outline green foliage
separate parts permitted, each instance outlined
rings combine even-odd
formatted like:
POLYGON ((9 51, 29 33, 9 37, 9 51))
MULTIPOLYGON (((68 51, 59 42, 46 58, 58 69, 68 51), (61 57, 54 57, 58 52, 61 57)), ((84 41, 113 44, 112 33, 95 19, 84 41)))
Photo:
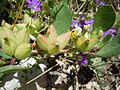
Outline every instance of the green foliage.
POLYGON ((103 58, 97 57, 96 58, 92 58, 89 60, 93 63, 91 63, 93 68, 96 70, 97 74, 102 73, 100 72, 104 72, 106 64, 105 63, 102 59, 103 58))
POLYGON ((66 4, 64 5, 60 5, 55 7, 51 13, 51 17, 52 17, 54 21, 53 20, 53 25, 54 25, 58 35, 62 34, 68 31, 70 28, 72 20, 72 14, 70 10, 66 4))
POLYGON ((113 26, 114 29, 119 30, 120 28, 120 15, 118 13, 116 16, 116 20, 113 26))
POLYGON ((120 49, 119 51, 120 47, 120 33, 118 33, 117 36, 107 43, 101 50, 96 53, 96 55, 101 57, 106 58, 110 57, 114 55, 120 54, 120 49))
POLYGON ((113 37, 109 34, 107 35, 97 44, 97 48, 100 49, 104 46, 109 42, 111 37, 113 37))
POLYGON ((31 68, 29 67, 22 67, 14 65, 10 65, 6 66, 0 67, 0 74, 5 73, 14 72, 20 70, 26 70, 31 68))
MULTIPOLYGON (((39 0, 37 1, 42 1, 42 7, 40 11, 39 10, 35 10, 35 8, 34 3, 37 7, 37 4, 32 2, 33 6, 32 9, 28 8, 29 2, 22 0, 16 1, 18 0, 2 0, 2 4, 0 0, 0 5, 1 9, 0 13, 4 12, 4 9, 8 14, 9 12, 8 18, 12 18, 11 23, 6 23, 6 19, 4 22, 1 17, 3 16, 1 13, 0 17, 0 21, 1 19, 2 21, 2 27, 0 27, 0 49, 2 49, 0 53, 0 58, 1 56, 0 63, 0 75, 13 71, 30 69, 28 68, 30 67, 21 67, 13 65, 7 65, 14 61, 16 65, 17 64, 14 60, 19 59, 16 61, 22 60, 30 56, 30 55, 34 57, 39 57, 40 55, 40 58, 45 57, 46 59, 47 55, 45 54, 54 55, 61 53, 65 53, 60 57, 69 58, 69 56, 65 56, 70 54, 70 59, 75 59, 75 55, 79 52, 82 52, 87 54, 94 55, 95 54, 91 54, 91 51, 96 52, 96 46, 98 51, 96 54, 98 57, 90 59, 90 66, 93 66, 95 70, 100 71, 104 71, 104 66, 100 66, 101 64, 105 64, 105 62, 103 62, 102 58, 105 58, 110 57, 117 54, 120 54, 119 47, 120 49, 120 34, 119 32, 115 38, 112 38, 111 34, 112 30, 105 38, 101 39, 101 38, 105 31, 106 31, 111 28, 114 28, 119 30, 120 16, 118 14, 116 20, 116 13, 112 5, 108 5, 100 6, 98 4, 100 1, 99 2, 94 3, 93 1, 89 0, 82 0, 78 1, 70 0, 39 0), (87 9, 93 9, 91 8, 95 9, 89 11, 91 12, 95 14, 95 18, 88 15, 89 10, 87 9), (72 17, 76 19, 75 24, 74 26, 71 26, 72 21, 72 17), (94 18, 94 24, 91 23, 90 19, 92 18, 94 18), (6 4, 10 4, 10 9, 6 8, 6 4), (88 26, 84 21, 85 20, 89 22, 88 26), (14 58, 15 59, 10 61, 9 60, 10 58, 14 58), (48 52, 46 53, 38 54, 41 53, 41 50, 43 52, 48 52), (96 4, 97 3, 98 6, 98 7, 94 8, 96 4), (93 12, 97 9, 98 9, 96 13, 93 12), (32 54, 34 51, 37 55, 32 54), (72 34, 72 39, 71 36, 71 31, 73 31, 72 34), (80 18, 83 14, 84 17, 80 18), (14 2, 16 6, 14 8, 14 2), (85 25, 80 25, 80 24, 84 24, 85 25), (82 15, 80 15, 81 11, 82 15)), ((74 66, 79 61, 75 60, 75 64, 73 60, 74 66)), ((83 58, 79 58, 80 60, 83 58)), ((56 60, 56 55, 55 58, 56 60)), ((2 77, 1 75, 0 78, 2 77)))
POLYGON ((108 29, 112 27, 115 21, 116 16, 115 11, 111 5, 105 5, 101 7, 100 7, 96 13, 93 26, 93 30, 97 32, 100 30, 104 31, 104 32, 108 30, 108 29))
POLYGON ((0 60, 0 66, 2 66, 6 64, 7 63, 3 60, 0 60))
POLYGON ((24 17, 24 22, 27 26, 28 24, 27 29, 28 34, 35 34, 35 31, 39 31, 41 27, 41 19, 39 17, 35 19, 31 17, 27 14, 24 15, 25 19, 24 17))
POLYGON ((8 54, 6 54, 2 52, 0 52, 0 56, 7 59, 11 59, 13 57, 6 55, 8 54))

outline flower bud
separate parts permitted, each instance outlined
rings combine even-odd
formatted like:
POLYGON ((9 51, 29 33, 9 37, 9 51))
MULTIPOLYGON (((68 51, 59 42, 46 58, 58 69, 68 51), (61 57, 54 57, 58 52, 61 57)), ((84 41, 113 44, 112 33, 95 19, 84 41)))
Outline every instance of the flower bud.
POLYGON ((40 48, 45 51, 48 51, 48 38, 45 36, 41 34, 40 33, 37 37, 37 43, 40 48))
POLYGON ((54 42, 50 44, 49 43, 48 52, 49 54, 53 55, 58 54, 60 50, 59 46, 59 42, 54 42))
POLYGON ((17 45, 15 41, 15 40, 10 39, 8 38, 4 38, 2 47, 3 47, 4 52, 9 55, 12 56, 13 56, 17 47, 17 45))
POLYGON ((74 44, 76 49, 83 51, 85 51, 87 47, 88 43, 88 39, 84 36, 86 35, 81 35, 81 36, 76 38, 75 40, 74 38, 74 44))
POLYGON ((16 50, 15 52, 15 56, 14 54, 15 58, 16 58, 20 60, 25 58, 29 56, 32 50, 32 46, 31 45, 27 43, 22 43, 24 44, 19 45, 16 50))
POLYGON ((16 41, 18 45, 22 44, 23 43, 29 43, 30 39, 29 40, 29 36, 26 30, 22 29, 24 30, 20 30, 16 35, 16 41))
POLYGON ((57 33, 53 25, 50 25, 50 26, 46 34, 46 36, 39 34, 38 33, 37 39, 37 43, 40 48, 45 51, 49 53, 50 54, 54 54, 52 55, 57 54, 60 52, 61 48, 62 49, 66 46, 70 38, 71 33, 69 32, 66 33, 59 36, 57 36, 57 33))
POLYGON ((17 47, 17 43, 15 42, 15 38, 12 31, 10 30, 6 30, 8 29, 4 30, 2 40, 2 46, 5 53, 11 56, 13 56, 17 47))
POLYGON ((93 36, 89 41, 89 43, 86 50, 92 50, 95 46, 98 42, 99 43, 101 36, 102 38, 103 32, 100 30, 98 34, 93 36))

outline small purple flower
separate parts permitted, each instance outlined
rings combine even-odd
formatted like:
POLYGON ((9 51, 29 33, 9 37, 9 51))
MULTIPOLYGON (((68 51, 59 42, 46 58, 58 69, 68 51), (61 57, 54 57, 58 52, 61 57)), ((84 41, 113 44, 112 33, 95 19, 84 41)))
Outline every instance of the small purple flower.
POLYGON ((116 35, 117 31, 111 28, 112 29, 107 30, 109 31, 104 32, 103 37, 102 35, 102 40, 107 34, 111 34, 113 39, 114 36, 115 38, 115 33, 116 35))
POLYGON ((78 24, 79 27, 83 28, 84 26, 84 21, 82 20, 80 20, 78 24))
POLYGON ((99 7, 100 6, 104 6, 105 4, 105 2, 104 1, 100 1, 99 7))
POLYGON ((82 14, 80 14, 80 19, 84 18, 84 15, 82 14))
POLYGON ((82 20, 78 21, 75 17, 72 22, 71 26, 75 28, 80 27, 82 28, 84 25, 84 21, 82 20))
POLYGON ((86 25, 91 24, 89 25, 93 25, 94 21, 94 19, 90 19, 92 20, 85 20, 84 22, 86 25))
POLYGON ((105 2, 103 1, 96 0, 96 1, 99 7, 100 6, 104 6, 105 4, 105 2))
POLYGON ((31 0, 33 1, 29 0, 25 0, 28 2, 28 8, 32 8, 31 9, 36 11, 40 11, 42 6, 42 2, 38 2, 38 0, 31 0))
POLYGON ((94 22, 94 19, 90 19, 92 20, 84 20, 84 25, 85 23, 84 28, 85 29, 86 29, 91 32, 92 30, 92 26, 94 22))
POLYGON ((79 21, 75 18, 74 18, 71 25, 72 27, 76 27, 77 26, 79 21))
POLYGON ((83 58, 79 61, 78 60, 78 64, 81 66, 85 64, 86 66, 88 64, 87 55, 88 54, 83 54, 81 51, 77 56, 77 60, 79 55, 80 56, 83 58))

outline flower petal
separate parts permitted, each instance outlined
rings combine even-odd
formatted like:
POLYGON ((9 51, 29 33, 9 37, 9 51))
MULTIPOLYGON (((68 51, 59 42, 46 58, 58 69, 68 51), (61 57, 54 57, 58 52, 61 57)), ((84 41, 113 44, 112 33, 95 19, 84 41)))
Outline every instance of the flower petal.
POLYGON ((29 0, 25 0, 30 4, 31 4, 31 1, 29 0))

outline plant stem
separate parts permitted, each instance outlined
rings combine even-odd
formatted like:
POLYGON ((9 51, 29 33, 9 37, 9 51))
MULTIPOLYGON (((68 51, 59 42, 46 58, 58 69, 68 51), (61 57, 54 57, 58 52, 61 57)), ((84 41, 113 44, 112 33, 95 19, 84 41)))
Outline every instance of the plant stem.
POLYGON ((11 30, 13 30, 16 23, 19 17, 19 16, 23 9, 23 7, 25 0, 23 0, 21 5, 18 12, 17 10, 16 13, 16 18, 11 28, 11 30))

